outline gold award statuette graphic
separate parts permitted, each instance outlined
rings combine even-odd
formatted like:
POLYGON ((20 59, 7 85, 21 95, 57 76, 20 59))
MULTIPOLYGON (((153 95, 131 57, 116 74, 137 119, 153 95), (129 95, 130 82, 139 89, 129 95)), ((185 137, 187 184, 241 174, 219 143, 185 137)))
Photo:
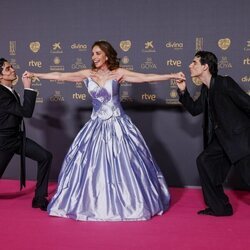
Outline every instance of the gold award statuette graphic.
POLYGON ((127 52, 131 47, 131 41, 129 40, 124 40, 126 41, 121 41, 120 43, 120 47, 123 51, 127 52))
POLYGON ((15 86, 17 83, 19 78, 17 74, 16 76, 16 79, 12 81, 12 85, 15 86))
POLYGON ((31 51, 35 53, 37 53, 40 49, 40 42, 36 41, 37 42, 31 42, 29 46, 31 51))
POLYGON ((170 97, 172 98, 176 98, 178 95, 176 90, 174 89, 170 91, 170 97))
POLYGON ((55 65, 61 64, 60 63, 61 61, 59 57, 55 57, 53 61, 55 65))
POLYGON ((218 42, 218 46, 223 50, 227 50, 229 47, 231 43, 231 40, 228 38, 223 38, 225 39, 220 39, 218 42))
POLYGON ((124 56, 121 61, 122 61, 123 64, 128 64, 129 62, 129 58, 126 56, 124 56))
POLYGON ((203 83, 202 82, 199 78, 195 77, 192 78, 193 83, 197 86, 199 86, 203 83))

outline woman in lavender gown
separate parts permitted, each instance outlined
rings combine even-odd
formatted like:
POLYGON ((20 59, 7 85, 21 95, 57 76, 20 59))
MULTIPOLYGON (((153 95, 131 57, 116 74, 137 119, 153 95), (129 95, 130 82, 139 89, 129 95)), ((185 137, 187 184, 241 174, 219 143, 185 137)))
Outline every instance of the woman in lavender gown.
POLYGON ((184 79, 183 73, 161 75, 157 74, 144 74, 133 72, 120 68, 116 51, 107 41, 96 41, 92 47, 92 69, 87 69, 76 72, 62 73, 57 72, 43 73, 27 73, 30 78, 34 76, 43 79, 50 79, 79 82, 83 80, 92 99, 93 109, 91 118, 80 131, 74 140, 64 160, 59 177, 57 190, 48 206, 48 215, 87 221, 136 221, 149 219, 155 215, 161 215, 169 208, 170 197, 166 182, 160 170, 152 156, 140 132, 125 113, 120 103, 119 90, 119 82, 124 81, 139 83, 140 82, 163 81, 171 79, 184 79))

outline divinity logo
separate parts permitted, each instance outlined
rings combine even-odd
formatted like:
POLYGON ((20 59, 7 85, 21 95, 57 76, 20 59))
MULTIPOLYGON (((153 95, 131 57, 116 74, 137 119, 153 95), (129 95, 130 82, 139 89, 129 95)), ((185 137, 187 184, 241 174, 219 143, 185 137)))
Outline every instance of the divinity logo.
POLYGON ((241 81, 245 83, 246 83, 250 82, 250 76, 245 76, 241 78, 241 81))
POLYGON ((85 44, 75 43, 71 45, 71 49, 75 50, 76 49, 79 51, 86 51, 87 49, 87 45, 85 44))
POLYGON ((166 43, 166 48, 171 48, 177 50, 183 49, 183 43, 181 42, 174 42, 170 41, 166 43))

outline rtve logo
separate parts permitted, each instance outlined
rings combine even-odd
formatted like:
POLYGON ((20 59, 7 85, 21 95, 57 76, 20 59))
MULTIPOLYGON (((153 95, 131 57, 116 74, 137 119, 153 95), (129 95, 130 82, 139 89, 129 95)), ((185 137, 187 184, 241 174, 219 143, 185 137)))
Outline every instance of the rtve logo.
POLYGON ((40 61, 36 61, 33 60, 29 61, 28 65, 31 67, 36 67, 41 68, 42 66, 42 62, 40 61))
POLYGON ((72 96, 73 99, 82 100, 86 100, 86 94, 83 94, 76 93, 72 94, 72 96))
POLYGON ((250 58, 248 58, 250 57, 246 58, 243 60, 243 64, 246 65, 250 65, 250 58))
POLYGON ((156 101, 156 95, 154 94, 149 94, 146 93, 142 94, 142 100, 155 101, 156 101))
POLYGON ((182 61, 181 60, 177 60, 169 59, 169 61, 168 59, 166 63, 168 67, 169 66, 173 66, 180 67, 182 66, 182 61))

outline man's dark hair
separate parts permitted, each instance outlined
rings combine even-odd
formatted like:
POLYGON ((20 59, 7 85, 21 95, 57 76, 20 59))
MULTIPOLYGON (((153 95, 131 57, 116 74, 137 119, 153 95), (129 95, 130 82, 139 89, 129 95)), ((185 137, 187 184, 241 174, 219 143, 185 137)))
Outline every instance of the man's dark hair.
POLYGON ((218 62, 217 58, 212 52, 204 51, 199 51, 195 54, 195 58, 196 57, 200 58, 201 65, 203 65, 208 64, 209 70, 209 71, 212 75, 213 76, 217 76, 218 72, 218 62))
POLYGON ((0 72, 1 76, 2 74, 3 67, 5 62, 6 62, 8 61, 4 58, 0 58, 0 72))

